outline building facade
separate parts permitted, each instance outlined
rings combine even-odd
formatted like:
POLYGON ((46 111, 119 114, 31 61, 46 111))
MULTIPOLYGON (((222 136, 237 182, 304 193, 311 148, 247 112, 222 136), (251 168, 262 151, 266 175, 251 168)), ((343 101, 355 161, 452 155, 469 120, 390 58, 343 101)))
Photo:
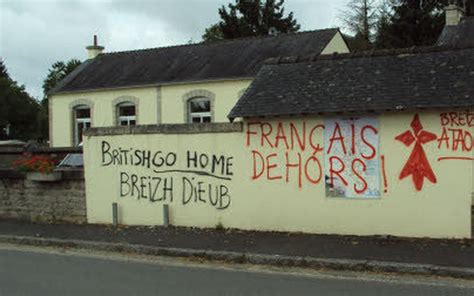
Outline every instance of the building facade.
POLYGON ((224 122, 228 120, 226 116, 250 84, 264 61, 268 58, 304 54, 316 56, 320 54, 345 53, 350 51, 338 29, 327 29, 314 31, 257 38, 249 38, 211 43, 188 45, 124 52, 99 54, 103 48, 96 44, 88 48, 91 57, 60 83, 58 87, 51 92, 49 97, 50 123, 50 145, 56 147, 76 145, 82 141, 82 131, 86 128, 142 124, 224 122))
POLYGON ((468 238, 472 236, 471 211, 474 182, 474 48, 450 49, 432 47, 384 52, 355 53, 332 56, 278 58, 269 60, 261 68, 249 87, 229 113, 229 119, 242 118, 240 122, 204 125, 176 125, 134 126, 129 129, 111 128, 90 129, 86 134, 84 145, 88 221, 92 223, 110 223, 112 219, 112 204, 118 204, 119 223, 137 225, 158 225, 163 223, 163 205, 168 205, 171 225, 213 228, 217 225, 238 229, 361 235, 391 235, 411 237, 468 238))

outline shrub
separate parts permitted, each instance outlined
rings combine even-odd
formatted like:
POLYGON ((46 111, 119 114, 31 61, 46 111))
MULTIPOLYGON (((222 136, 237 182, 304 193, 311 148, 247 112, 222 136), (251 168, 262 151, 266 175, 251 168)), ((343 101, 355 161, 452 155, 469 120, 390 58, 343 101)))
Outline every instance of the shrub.
POLYGON ((13 162, 13 167, 17 170, 23 172, 30 172, 51 173, 56 166, 56 162, 55 158, 50 156, 44 155, 35 155, 25 154, 20 158, 14 161, 13 162))

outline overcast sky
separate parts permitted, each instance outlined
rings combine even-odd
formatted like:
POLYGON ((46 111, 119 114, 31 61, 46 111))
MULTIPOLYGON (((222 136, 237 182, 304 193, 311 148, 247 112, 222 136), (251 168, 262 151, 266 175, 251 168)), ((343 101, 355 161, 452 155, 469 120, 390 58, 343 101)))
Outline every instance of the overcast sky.
MULTIPOLYGON (((165 46, 186 43, 190 41, 199 42, 205 28, 218 21, 218 8, 232 0, 81 0, 0 0, 0 55, 13 79, 24 85, 29 93, 38 99, 42 98, 42 82, 46 76, 49 68, 55 61, 76 58, 83 60, 87 57, 85 46, 90 45, 94 34, 99 35, 99 44, 105 46, 105 51, 116 51, 165 46)), ((286 11, 293 11, 303 30, 311 30, 338 26, 338 10, 344 7, 348 0, 285 0, 286 11)))

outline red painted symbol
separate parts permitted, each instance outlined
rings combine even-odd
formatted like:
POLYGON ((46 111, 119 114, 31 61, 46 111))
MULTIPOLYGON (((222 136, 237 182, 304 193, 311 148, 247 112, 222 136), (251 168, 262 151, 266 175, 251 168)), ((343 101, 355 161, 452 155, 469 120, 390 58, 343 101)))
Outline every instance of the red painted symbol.
POLYGON ((383 178, 384 188, 384 193, 387 193, 388 191, 387 187, 388 187, 387 183, 387 179, 385 167, 385 156, 383 155, 381 155, 382 169, 383 178))
POLYGON ((394 138, 400 141, 408 147, 415 141, 415 144, 410 156, 402 170, 399 177, 400 180, 410 175, 411 175, 417 191, 422 189, 425 176, 431 183, 437 183, 436 177, 427 158, 422 145, 432 141, 436 140, 437 136, 430 132, 424 131, 418 115, 416 113, 410 125, 414 133, 408 130, 394 138))

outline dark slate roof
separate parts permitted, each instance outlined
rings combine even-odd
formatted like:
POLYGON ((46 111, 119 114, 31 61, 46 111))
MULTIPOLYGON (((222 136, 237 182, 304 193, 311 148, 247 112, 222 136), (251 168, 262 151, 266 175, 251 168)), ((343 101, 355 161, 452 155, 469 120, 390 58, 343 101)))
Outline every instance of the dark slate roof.
POLYGON ((246 38, 206 43, 111 53, 101 54, 94 59, 89 61, 79 72, 66 79, 60 86, 53 90, 51 94, 57 93, 120 87, 155 85, 161 84, 222 79, 249 78, 255 76, 265 59, 272 57, 301 54, 320 54, 334 36, 338 33, 338 29, 325 29, 320 30, 263 37, 246 38))
POLYGON ((458 47, 474 47, 474 16, 470 16, 463 19, 458 25, 454 26, 445 26, 440 36, 437 41, 437 45, 441 46, 458 47))
POLYGON ((324 55, 311 60, 302 57, 301 61, 296 57, 269 61, 263 66, 250 86, 228 115, 230 119, 238 117, 278 116, 302 114, 322 114, 326 113, 404 110, 421 108, 474 107, 474 48, 450 50, 438 47, 403 50, 341 55, 324 55))

